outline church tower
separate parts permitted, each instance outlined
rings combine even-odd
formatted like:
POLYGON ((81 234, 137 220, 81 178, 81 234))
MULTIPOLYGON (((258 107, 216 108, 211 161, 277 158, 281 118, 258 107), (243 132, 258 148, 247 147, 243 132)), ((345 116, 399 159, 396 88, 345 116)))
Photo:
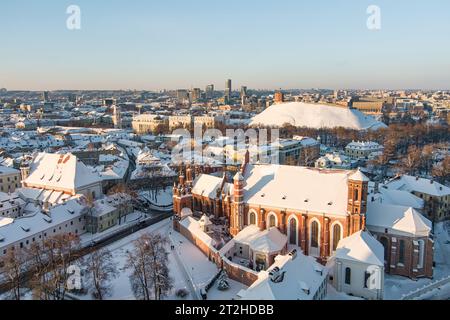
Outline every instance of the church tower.
POLYGON ((230 219, 230 234, 235 236, 243 229, 244 225, 244 178, 240 171, 235 175, 234 179, 234 200, 232 206, 231 214, 230 219))
POLYGON ((370 180, 358 169, 355 173, 350 176, 348 180, 348 203, 347 210, 350 217, 350 226, 349 231, 351 235, 361 230, 364 230, 366 226, 367 197, 368 197, 368 184, 370 180))
POLYGON ((113 116, 112 118, 115 130, 116 129, 122 129, 122 125, 121 110, 120 106, 113 105, 113 116))

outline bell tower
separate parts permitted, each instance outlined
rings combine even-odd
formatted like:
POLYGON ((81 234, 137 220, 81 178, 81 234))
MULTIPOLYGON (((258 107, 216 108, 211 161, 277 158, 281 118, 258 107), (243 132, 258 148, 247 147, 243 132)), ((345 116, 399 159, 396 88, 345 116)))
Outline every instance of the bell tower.
POLYGON ((234 200, 232 206, 231 214, 230 219, 230 234, 235 236, 243 229, 244 225, 244 178, 239 171, 235 176, 233 180, 234 184, 234 200))
POLYGON ((366 218, 367 204, 368 188, 369 178, 366 176, 358 169, 356 172, 349 176, 348 183, 348 202, 347 211, 350 217, 350 235, 351 235, 361 230, 364 230, 366 226, 366 218))

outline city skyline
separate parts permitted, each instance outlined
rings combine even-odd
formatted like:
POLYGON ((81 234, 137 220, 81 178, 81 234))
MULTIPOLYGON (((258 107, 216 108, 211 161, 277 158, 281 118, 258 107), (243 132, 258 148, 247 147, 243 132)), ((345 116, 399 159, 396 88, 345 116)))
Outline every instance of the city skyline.
POLYGON ((450 30, 450 23, 446 17, 450 4, 438 0, 424 3, 377 1, 348 1, 337 6, 323 1, 312 3, 299 3, 295 1, 231 1, 227 7, 201 0, 187 3, 178 0, 145 2, 141 1, 126 2, 122 0, 111 2, 102 1, 90 2, 82 0, 75 2, 43 3, 36 1, 3 1, 0 5, 0 36, 2 40, 0 86, 12 90, 153 90, 205 87, 213 82, 218 90, 224 90, 225 79, 232 79, 234 91, 244 85, 252 89, 332 88, 375 89, 449 89, 450 74, 443 71, 450 69, 450 44, 443 42, 450 30), (81 10, 81 30, 66 29, 67 6, 77 4, 81 10), (381 30, 373 31, 367 28, 367 7, 373 4, 381 8, 381 30))

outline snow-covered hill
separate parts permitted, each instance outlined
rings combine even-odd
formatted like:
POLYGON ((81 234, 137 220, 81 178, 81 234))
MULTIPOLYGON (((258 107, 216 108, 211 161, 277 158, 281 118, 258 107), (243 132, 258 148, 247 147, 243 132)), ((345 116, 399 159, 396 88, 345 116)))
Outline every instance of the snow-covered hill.
POLYGON ((265 126, 276 126, 280 127, 287 123, 297 127, 324 128, 329 128, 342 127, 359 130, 366 130, 370 129, 375 130, 386 127, 384 123, 376 120, 372 117, 364 114, 358 110, 340 107, 306 103, 292 102, 293 103, 274 104, 263 112, 252 119, 251 125, 256 126, 260 125, 265 126))

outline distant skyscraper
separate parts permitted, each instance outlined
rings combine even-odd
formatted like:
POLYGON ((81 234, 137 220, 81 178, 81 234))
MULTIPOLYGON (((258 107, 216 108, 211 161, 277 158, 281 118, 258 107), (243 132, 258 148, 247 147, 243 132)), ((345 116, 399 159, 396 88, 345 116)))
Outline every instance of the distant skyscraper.
POLYGON ((183 89, 179 89, 178 91, 177 89, 177 99, 179 102, 183 102, 189 99, 189 94, 188 90, 183 89))
POLYGON ((113 108, 113 120, 114 128, 117 129, 122 129, 122 125, 121 110, 120 106, 114 105, 113 108))
POLYGON ((42 98, 44 102, 50 101, 49 100, 49 93, 48 91, 44 91, 42 95, 42 98))
POLYGON ((196 102, 200 100, 201 98, 201 89, 199 88, 194 88, 191 92, 191 98, 192 102, 196 102))
POLYGON ((229 78, 226 82, 225 96, 229 99, 230 97, 231 99, 232 87, 232 80, 230 79, 229 78))
POLYGON ((214 96, 214 85, 212 84, 206 86, 206 98, 208 99, 212 99, 214 96))
POLYGON ((244 96, 245 98, 248 94, 247 93, 247 86, 243 86, 242 85, 240 94, 241 100, 244 96))

